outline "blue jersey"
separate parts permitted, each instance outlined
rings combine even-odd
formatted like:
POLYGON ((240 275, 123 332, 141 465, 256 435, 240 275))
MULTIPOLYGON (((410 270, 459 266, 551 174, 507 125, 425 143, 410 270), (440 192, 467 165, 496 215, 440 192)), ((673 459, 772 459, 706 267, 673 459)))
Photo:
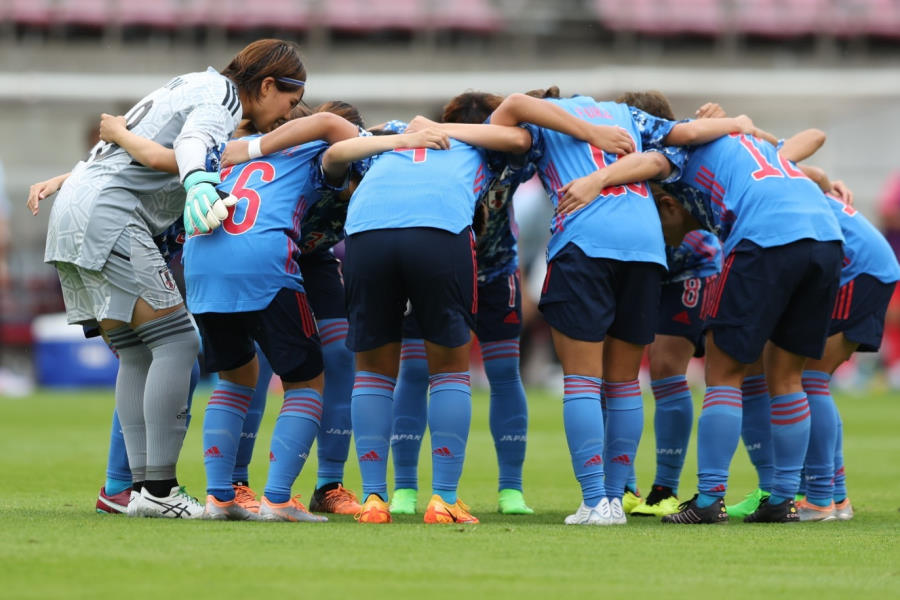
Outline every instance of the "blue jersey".
MULTIPOLYGON (((548 245, 548 261, 571 241, 588 256, 627 261, 643 261, 666 265, 665 248, 656 206, 645 181, 624 186, 609 187, 589 205, 566 217, 554 216, 551 225, 551 238, 548 245)), ((617 157, 562 133, 542 128, 533 140, 539 151, 538 174, 555 207, 559 201, 558 190, 571 181, 589 174, 615 161, 617 157)), ((626 105, 610 102, 597 102, 586 95, 563 99, 547 99, 574 115, 596 125, 621 126, 631 134, 639 153, 647 145, 660 145, 676 123, 655 117, 626 105)))
POLYGON ((704 228, 714 232, 722 242, 724 254, 728 255, 741 240, 749 240, 763 247, 781 246, 801 239, 824 241, 843 240, 837 220, 823 199, 820 189, 792 163, 779 155, 774 147, 752 136, 741 134, 732 134, 697 147, 675 159, 675 164, 682 171, 663 185, 666 191, 679 199, 704 228))
POLYGON ((663 279, 663 283, 671 283, 696 278, 704 278, 718 273, 722 270, 723 260, 722 247, 717 237, 709 231, 701 230, 695 230, 688 233, 679 247, 675 248, 668 246, 666 248, 668 267, 668 275, 663 279))
POLYGON ((429 227, 458 233, 471 224, 476 201, 497 175, 487 163, 487 152, 451 138, 449 150, 430 150, 423 148, 398 149, 380 154, 371 166, 350 200, 345 228, 347 235, 375 229, 429 227))
POLYGON ((845 204, 837 197, 826 195, 828 202, 837 218, 844 236, 844 258, 840 282, 842 286, 859 275, 864 274, 870 275, 883 283, 892 283, 900 280, 900 266, 892 249, 884 237, 864 216, 851 206, 845 204))
POLYGON ((320 164, 321 156, 327 147, 325 142, 315 141, 281 151, 222 171, 222 182, 217 188, 240 198, 221 227, 209 233, 191 236, 185 244, 184 259, 188 307, 194 313, 216 312, 224 314, 264 309, 281 288, 303 291, 302 279, 297 261, 300 255, 301 223, 308 208, 321 198, 320 191, 325 187, 320 164))

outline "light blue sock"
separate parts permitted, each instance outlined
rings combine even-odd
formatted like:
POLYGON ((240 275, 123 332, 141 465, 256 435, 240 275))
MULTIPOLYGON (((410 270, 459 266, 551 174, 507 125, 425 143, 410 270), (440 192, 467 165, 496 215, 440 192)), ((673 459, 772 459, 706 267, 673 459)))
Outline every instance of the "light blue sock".
POLYGON ((829 506, 834 496, 835 454, 834 450, 837 440, 837 412, 834 400, 830 392, 829 386, 831 377, 827 372, 804 371, 802 382, 804 390, 807 396, 810 410, 810 435, 804 470, 805 474, 806 496, 808 501, 819 506, 829 506))
POLYGON ((351 402, 351 416, 354 440, 362 478, 363 498, 374 493, 387 501, 387 485, 386 481, 387 457, 391 432, 392 402, 396 379, 373 372, 358 371, 355 376, 351 402))
POLYGON ((601 403, 602 379, 593 377, 578 375, 565 375, 564 382, 563 415, 565 432, 575 475, 581 487, 584 504, 594 506, 606 496, 603 459, 604 443, 604 427, 601 403))
POLYGON ((848 495, 846 484, 845 467, 844 463, 842 439, 842 420, 836 406, 836 436, 834 466, 835 470, 833 495, 836 502, 842 502, 848 495))
POLYGON ((204 463, 207 479, 207 493, 222 501, 233 500, 232 474, 244 419, 251 402, 254 389, 220 379, 212 393, 205 412, 203 432, 204 463))
POLYGON ((118 417, 118 413, 114 410, 111 429, 105 485, 105 491, 107 495, 114 495, 132 487, 132 477, 128 462, 124 439, 118 417))
POLYGON ((418 489, 417 480, 417 470, 421 445, 427 425, 427 397, 429 382, 429 375, 423 339, 404 339, 401 348, 401 361, 398 380, 395 388, 392 420, 391 449, 395 480, 395 489, 418 489))
POLYGON ((429 389, 430 397, 428 413, 428 423, 432 441, 433 493, 440 495, 445 502, 452 504, 457 501, 457 490, 462 471, 471 418, 471 392, 469 372, 449 372, 429 375, 429 389))
POLYGON ((252 396, 251 403, 245 418, 238 447, 235 466, 231 481, 249 483, 249 468, 259 429, 264 413, 266 405, 269 385, 273 374, 272 368, 262 352, 257 348, 257 353, 259 368, 259 372, 256 386, 252 396))
POLYGON ((621 499, 629 479, 633 471, 634 459, 643 428, 643 404, 639 381, 636 379, 624 382, 615 382, 603 381, 603 396, 606 401, 607 411, 606 415, 605 476, 605 484, 606 494, 610 499, 617 498, 621 499))
POLYGON ((684 374, 651 381, 655 402, 654 422, 656 441, 656 473, 653 485, 669 487, 676 496, 693 422, 693 401, 692 396, 684 374))
POLYGON ((809 442, 810 430, 810 410, 806 395, 803 391, 771 397, 771 416, 774 462, 774 477, 772 493, 769 502, 773 504, 779 504, 787 499, 793 499, 799 490, 800 476, 809 442))
POLYGON ((774 460, 772 442, 772 432, 770 420, 770 398, 764 374, 746 377, 743 382, 742 389, 743 398, 742 427, 741 434, 751 462, 757 471, 759 488, 767 492, 771 492, 774 478, 774 460))
POLYGON ((318 320, 318 324, 324 362, 325 384, 323 397, 324 409, 322 421, 317 440, 317 450, 318 464, 316 489, 333 482, 343 482, 345 464, 348 457, 352 429, 350 413, 350 407, 354 376, 354 355, 345 345, 349 322, 343 318, 318 320))
POLYGON ((285 390, 283 406, 274 426, 270 450, 269 472, 264 492, 266 498, 274 504, 290 501, 292 485, 300 473, 308 457, 311 446, 318 432, 322 414, 322 397, 316 390, 309 388, 285 390))
POLYGON ((510 339, 501 341, 481 343, 481 349, 484 367, 490 386, 490 412, 489 423, 497 455, 499 476, 498 481, 498 489, 513 489, 522 491, 522 473, 526 450, 528 414, 526 397, 519 370, 519 339, 510 339))
POLYGON ((700 493, 697 502, 699 507, 706 507, 725 495, 730 464, 740 438, 742 409, 741 390, 730 386, 712 386, 707 388, 700 418, 698 424, 698 488, 700 493))

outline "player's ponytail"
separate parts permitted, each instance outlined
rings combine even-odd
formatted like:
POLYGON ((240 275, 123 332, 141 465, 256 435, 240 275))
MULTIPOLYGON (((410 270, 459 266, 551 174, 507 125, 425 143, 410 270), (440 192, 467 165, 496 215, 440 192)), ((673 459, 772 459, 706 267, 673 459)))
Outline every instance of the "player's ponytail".
POLYGON ((235 56, 221 74, 233 81, 239 90, 255 98, 259 98, 262 81, 268 77, 272 77, 278 90, 284 92, 293 92, 304 85, 307 74, 303 64, 299 46, 293 42, 277 39, 262 39, 249 44, 235 56))

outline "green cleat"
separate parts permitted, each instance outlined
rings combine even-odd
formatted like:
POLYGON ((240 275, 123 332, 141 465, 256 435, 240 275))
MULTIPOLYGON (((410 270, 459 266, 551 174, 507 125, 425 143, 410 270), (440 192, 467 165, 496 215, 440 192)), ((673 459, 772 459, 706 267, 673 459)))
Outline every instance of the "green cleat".
POLYGON ((391 514, 400 515, 411 515, 416 514, 417 494, 417 490, 409 488, 399 488, 394 490, 394 493, 391 499, 389 510, 391 514))
POLYGON ((622 507, 625 514, 631 514, 636 507, 643 504, 643 500, 639 494, 639 493, 626 488, 625 492, 622 499, 622 507))
POLYGON ((498 512, 505 515, 529 515, 534 514, 534 510, 526 505, 522 491, 508 488, 500 490, 498 501, 498 512))
POLYGON ((728 517, 743 518, 755 512, 764 498, 768 498, 771 494, 758 488, 747 494, 743 500, 736 504, 726 507, 728 517))
POLYGON ((669 496, 651 505, 643 502, 634 508, 630 514, 633 516, 658 516, 660 517, 678 512, 679 504, 677 497, 673 496, 669 496))

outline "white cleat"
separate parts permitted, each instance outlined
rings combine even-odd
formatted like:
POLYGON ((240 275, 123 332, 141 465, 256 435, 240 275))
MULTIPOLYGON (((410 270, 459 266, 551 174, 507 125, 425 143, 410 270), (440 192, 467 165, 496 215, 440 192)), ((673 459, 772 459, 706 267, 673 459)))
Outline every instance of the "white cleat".
POLYGON ((129 504, 129 515, 131 515, 131 504, 136 504, 134 516, 139 516, 157 518, 169 518, 192 519, 202 518, 205 512, 205 506, 187 493, 183 486, 173 486, 169 495, 164 497, 156 497, 151 494, 146 487, 142 489, 141 495, 129 504))
POLYGON ((627 522, 621 499, 617 498, 613 498, 609 503, 610 511, 610 525, 625 525, 627 522))
POLYGON ((143 515, 140 509, 141 505, 139 500, 140 500, 141 493, 131 490, 129 502, 127 507, 126 514, 129 517, 142 517, 143 515))
POLYGON ((211 520, 255 521, 261 520, 258 514, 254 513, 240 505, 235 500, 227 501, 220 501, 211 495, 207 495, 204 519, 211 520))
POLYGON ((283 503, 272 503, 264 495, 260 502, 259 519, 267 521, 300 522, 326 522, 328 519, 324 516, 312 514, 299 500, 299 496, 295 496, 288 501, 283 503))
POLYGON ((575 513, 566 517, 564 521, 566 525, 595 525, 604 526, 612 524, 610 505, 608 499, 604 497, 595 507, 589 507, 583 501, 575 513))

